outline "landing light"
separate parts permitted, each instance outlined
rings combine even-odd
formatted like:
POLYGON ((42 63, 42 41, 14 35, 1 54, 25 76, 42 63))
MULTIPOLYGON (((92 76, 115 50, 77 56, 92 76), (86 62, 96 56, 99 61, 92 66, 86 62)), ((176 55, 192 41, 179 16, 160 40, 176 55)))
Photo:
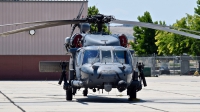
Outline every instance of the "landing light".
POLYGON ((29 33, 31 35, 35 35, 35 30, 30 30, 29 33))

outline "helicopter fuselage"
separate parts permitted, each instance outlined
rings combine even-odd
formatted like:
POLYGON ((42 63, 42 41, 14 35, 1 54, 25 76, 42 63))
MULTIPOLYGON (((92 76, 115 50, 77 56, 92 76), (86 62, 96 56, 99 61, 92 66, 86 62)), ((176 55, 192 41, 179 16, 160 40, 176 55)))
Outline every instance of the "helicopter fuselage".
POLYGON ((128 48, 126 48, 127 46, 127 37, 124 35, 111 35, 105 34, 107 35, 99 34, 76 34, 71 37, 66 38, 66 48, 71 48, 67 51, 70 51, 72 53, 69 69, 70 70, 69 74, 69 78, 68 78, 71 85, 71 86, 79 88, 83 87, 84 88, 88 88, 93 89, 91 88, 105 89, 108 93, 112 88, 116 88, 121 92, 128 88, 128 86, 132 83, 134 72, 133 66, 134 64, 132 61, 132 54, 128 48))
POLYGON ((82 95, 87 96, 88 88, 93 90, 93 92, 96 92, 96 89, 103 89, 107 92, 111 92, 112 88, 117 88, 119 92, 121 92, 127 89, 127 94, 132 98, 136 98, 136 93, 142 89, 141 82, 141 78, 139 79, 138 73, 134 69, 134 64, 132 55, 134 51, 127 48, 128 41, 127 37, 123 34, 112 35, 99 33, 93 34, 84 33, 80 34, 77 33, 72 36, 65 39, 65 46, 67 51, 71 52, 71 57, 69 63, 69 70, 68 81, 64 87, 66 90, 67 100, 72 100, 72 94, 76 95, 76 90, 81 88, 85 88, 82 95))
POLYGON ((120 46, 90 46, 86 47, 83 47, 78 49, 76 53, 75 64, 75 71, 76 75, 75 76, 75 80, 71 80, 71 85, 74 86, 88 88, 93 88, 104 89, 108 92, 113 88, 126 88, 130 85, 132 78, 133 73, 132 58, 131 54, 128 49, 125 48, 120 46), (120 85, 121 84, 119 82, 124 83, 120 85))

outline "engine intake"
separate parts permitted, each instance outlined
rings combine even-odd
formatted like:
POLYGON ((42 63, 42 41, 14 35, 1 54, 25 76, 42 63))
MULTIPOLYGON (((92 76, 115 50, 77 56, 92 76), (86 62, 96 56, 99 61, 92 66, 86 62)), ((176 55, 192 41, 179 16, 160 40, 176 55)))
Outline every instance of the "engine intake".
POLYGON ((125 34, 121 34, 119 37, 120 43, 121 46, 126 47, 127 47, 128 41, 128 40, 125 34))
POLYGON ((82 42, 81 44, 82 36, 81 34, 75 34, 72 38, 72 44, 71 44, 73 48, 78 48, 82 47, 82 42))

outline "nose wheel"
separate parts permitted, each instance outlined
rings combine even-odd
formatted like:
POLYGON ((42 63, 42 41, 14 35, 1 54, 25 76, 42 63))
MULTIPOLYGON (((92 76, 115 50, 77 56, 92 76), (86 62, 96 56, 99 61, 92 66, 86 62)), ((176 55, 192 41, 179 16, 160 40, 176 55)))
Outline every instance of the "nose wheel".
POLYGON ((73 87, 69 87, 66 91, 66 99, 67 101, 71 101, 73 97, 72 91, 73 93, 72 88, 73 87))
POLYGON ((127 91, 129 96, 129 100, 131 101, 137 98, 137 96, 136 87, 129 87, 127 91))
POLYGON ((97 89, 93 88, 93 92, 96 92, 96 90, 97 89))
POLYGON ((84 89, 86 90, 83 90, 83 96, 87 96, 88 92, 88 89, 84 89))

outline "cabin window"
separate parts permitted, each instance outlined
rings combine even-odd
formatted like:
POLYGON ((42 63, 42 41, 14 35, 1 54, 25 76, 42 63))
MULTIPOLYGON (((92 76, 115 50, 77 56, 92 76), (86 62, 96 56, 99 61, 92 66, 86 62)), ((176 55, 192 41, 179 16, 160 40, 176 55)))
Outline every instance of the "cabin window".
POLYGON ((106 51, 102 51, 102 63, 112 63, 111 52, 110 50, 106 51))
POLYGON ((95 63, 96 62, 100 62, 99 54, 99 50, 85 50, 84 54, 83 63, 84 64, 88 63, 89 64, 95 63))
POLYGON ((114 62, 117 62, 125 64, 130 64, 130 59, 128 54, 127 51, 119 51, 115 50, 117 51, 113 51, 114 57, 114 62))

